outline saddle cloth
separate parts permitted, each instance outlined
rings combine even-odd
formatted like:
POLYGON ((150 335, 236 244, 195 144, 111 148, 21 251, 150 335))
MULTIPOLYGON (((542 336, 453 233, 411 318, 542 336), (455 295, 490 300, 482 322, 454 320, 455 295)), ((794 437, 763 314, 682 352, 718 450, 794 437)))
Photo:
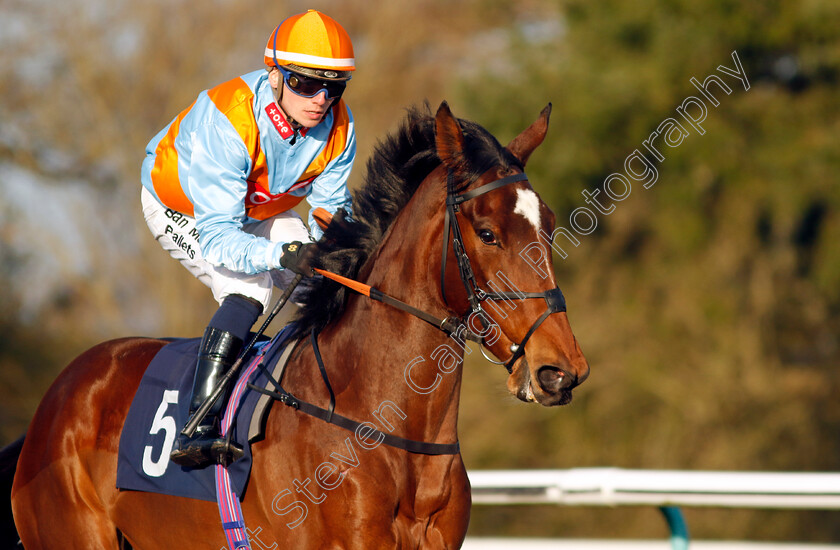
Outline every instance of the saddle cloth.
MULTIPOLYGON (((170 462, 169 458, 175 439, 189 417, 189 405, 200 338, 175 340, 163 347, 149 364, 130 407, 120 438, 116 486, 120 489, 159 493, 216 502, 215 468, 189 469, 170 462)), ((228 467, 231 484, 241 499, 246 489, 252 461, 250 443, 261 436, 265 416, 271 399, 247 387, 240 401, 232 427, 231 439, 244 449, 245 455, 228 467)), ((288 325, 271 340, 257 343, 239 371, 244 375, 251 371, 249 383, 265 388, 269 382, 264 370, 255 368, 255 361, 262 361, 270 373, 276 368, 277 362, 293 331, 293 325, 288 325)))

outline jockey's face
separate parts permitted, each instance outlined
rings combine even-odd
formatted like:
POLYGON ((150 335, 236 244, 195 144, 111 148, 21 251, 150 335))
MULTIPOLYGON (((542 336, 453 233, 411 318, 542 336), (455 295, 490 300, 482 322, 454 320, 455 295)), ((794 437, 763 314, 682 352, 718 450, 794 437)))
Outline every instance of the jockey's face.
POLYGON ((269 73, 269 82, 275 90, 275 98, 278 94, 277 90, 280 85, 284 87, 280 101, 280 105, 285 113, 306 128, 311 128, 320 123, 328 111, 334 100, 326 98, 326 91, 321 92, 312 97, 304 97, 295 93, 284 83, 280 70, 274 69, 269 73))

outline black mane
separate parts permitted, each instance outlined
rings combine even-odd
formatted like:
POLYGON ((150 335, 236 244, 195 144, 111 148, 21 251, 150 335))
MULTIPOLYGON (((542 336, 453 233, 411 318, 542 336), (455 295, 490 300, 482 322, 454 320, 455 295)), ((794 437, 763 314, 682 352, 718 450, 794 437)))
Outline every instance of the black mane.
MULTIPOLYGON (((364 264, 379 245, 384 234, 428 174, 441 164, 435 145, 435 119, 427 102, 423 107, 410 107, 398 131, 379 142, 367 164, 367 171, 363 185, 353 193, 353 214, 349 220, 343 209, 337 212, 322 238, 317 244, 319 253, 312 265, 354 279, 364 264)), ((464 188, 493 166, 522 168, 520 162, 498 143, 496 139, 482 127, 472 122, 458 119, 465 138, 465 162, 457 174, 458 188, 464 188)), ((348 289, 326 278, 316 277, 309 280, 301 299, 301 308, 296 317, 297 335, 307 334, 314 328, 319 331, 340 315, 346 302, 348 289)))

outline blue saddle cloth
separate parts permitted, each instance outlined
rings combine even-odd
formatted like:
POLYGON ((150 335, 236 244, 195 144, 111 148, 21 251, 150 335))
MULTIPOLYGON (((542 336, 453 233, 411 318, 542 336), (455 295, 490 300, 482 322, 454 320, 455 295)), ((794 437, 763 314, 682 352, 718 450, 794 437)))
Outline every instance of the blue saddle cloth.
MULTIPOLYGON (((215 468, 192 469, 179 466, 168 460, 175 439, 189 418, 189 405, 200 338, 176 340, 164 346, 149 364, 131 405, 120 437, 116 486, 120 489, 144 491, 216 502, 215 468)), ((228 467, 231 483, 237 494, 242 499, 247 486, 252 460, 248 438, 253 415, 262 394, 247 387, 236 412, 231 438, 245 450, 244 456, 228 467)), ((262 362, 270 373, 294 330, 290 324, 270 341, 258 343, 239 371, 244 374, 256 355, 262 353, 262 362)), ((263 369, 255 369, 248 382, 260 387, 267 387, 268 378, 263 369)))

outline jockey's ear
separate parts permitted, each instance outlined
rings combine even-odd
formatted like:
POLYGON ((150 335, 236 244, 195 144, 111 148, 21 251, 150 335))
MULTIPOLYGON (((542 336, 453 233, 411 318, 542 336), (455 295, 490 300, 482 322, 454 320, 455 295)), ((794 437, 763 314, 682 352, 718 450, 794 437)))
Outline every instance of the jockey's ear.
POLYGON ((524 167, 533 151, 541 144, 544 139, 547 132, 549 118, 552 106, 550 102, 542 111, 537 120, 508 144, 507 149, 517 158, 518 158, 524 167))
POLYGON ((270 69, 268 77, 269 78, 269 82, 271 86, 274 90, 278 89, 282 82, 282 76, 279 70, 275 67, 270 69))

